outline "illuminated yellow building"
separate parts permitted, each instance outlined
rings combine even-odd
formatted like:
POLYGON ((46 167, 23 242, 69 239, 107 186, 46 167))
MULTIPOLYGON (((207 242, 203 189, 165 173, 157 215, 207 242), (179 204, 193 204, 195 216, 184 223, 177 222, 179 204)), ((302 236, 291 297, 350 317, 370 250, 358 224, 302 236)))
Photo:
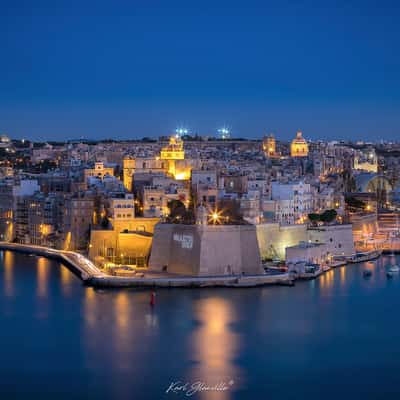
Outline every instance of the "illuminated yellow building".
POLYGON ((182 139, 178 135, 174 135, 170 137, 169 144, 162 148, 160 156, 161 160, 166 160, 168 163, 168 173, 173 176, 177 180, 188 180, 190 177, 192 167, 190 162, 185 162, 185 154, 182 139))
POLYGON ((170 136, 170 140, 168 145, 162 148, 161 153, 161 159, 164 160, 184 160, 185 156, 184 153, 183 142, 181 138, 177 135, 170 136))
POLYGON ((272 133, 269 136, 265 136, 263 140, 263 150, 266 157, 271 158, 276 157, 276 141, 272 133))
POLYGON ((291 143, 291 156, 294 157, 307 157, 308 155, 308 145, 306 141, 303 137, 301 131, 297 131, 296 137, 291 143))
POLYGON ((106 262, 111 262, 117 264, 137 265, 142 267, 147 265, 147 261, 149 257, 153 237, 154 227, 159 222, 159 218, 133 218, 128 223, 124 221, 114 222, 113 229, 96 229, 91 231, 90 235, 89 258, 95 263, 100 265, 106 262))
POLYGON ((95 162, 94 168, 85 168, 84 171, 84 179, 86 183, 89 177, 98 177, 102 179, 107 175, 112 176, 114 176, 114 167, 110 166, 106 166, 103 162, 95 162))
POLYGON ((124 186, 128 191, 132 191, 133 187, 133 175, 135 168, 135 159, 132 158, 127 156, 123 160, 123 182, 124 186))

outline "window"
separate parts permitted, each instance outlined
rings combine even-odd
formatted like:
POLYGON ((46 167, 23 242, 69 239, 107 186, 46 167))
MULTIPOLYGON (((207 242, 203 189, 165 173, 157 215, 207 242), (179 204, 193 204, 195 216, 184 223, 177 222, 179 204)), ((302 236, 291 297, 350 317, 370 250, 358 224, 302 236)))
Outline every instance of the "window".
POLYGON ((113 257, 114 255, 114 249, 112 248, 107 248, 107 257, 113 257))

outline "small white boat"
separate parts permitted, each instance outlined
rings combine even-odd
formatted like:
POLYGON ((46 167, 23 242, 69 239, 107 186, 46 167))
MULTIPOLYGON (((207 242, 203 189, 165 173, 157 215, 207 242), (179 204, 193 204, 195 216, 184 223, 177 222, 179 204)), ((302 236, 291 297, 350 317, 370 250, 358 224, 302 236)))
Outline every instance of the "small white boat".
POLYGON ((400 272, 400 269, 398 265, 392 265, 394 266, 390 266, 388 270, 388 271, 393 273, 396 272, 400 272))

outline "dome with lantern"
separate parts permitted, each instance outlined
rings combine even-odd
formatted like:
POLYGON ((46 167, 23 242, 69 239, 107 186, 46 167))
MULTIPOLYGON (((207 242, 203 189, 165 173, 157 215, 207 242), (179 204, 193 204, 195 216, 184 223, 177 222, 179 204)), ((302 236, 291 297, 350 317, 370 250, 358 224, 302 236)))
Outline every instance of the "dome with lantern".
POLYGON ((308 146, 307 142, 302 135, 302 131, 298 131, 296 135, 296 136, 291 143, 291 147, 290 148, 292 157, 307 157, 308 155, 308 146))

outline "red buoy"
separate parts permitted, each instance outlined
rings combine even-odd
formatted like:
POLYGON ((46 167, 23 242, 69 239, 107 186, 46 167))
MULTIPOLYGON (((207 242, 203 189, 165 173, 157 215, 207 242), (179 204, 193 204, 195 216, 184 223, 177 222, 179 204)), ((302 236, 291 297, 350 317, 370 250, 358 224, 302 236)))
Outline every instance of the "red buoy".
POLYGON ((156 295, 154 291, 151 292, 150 301, 150 305, 153 306, 155 305, 155 297, 156 295))

